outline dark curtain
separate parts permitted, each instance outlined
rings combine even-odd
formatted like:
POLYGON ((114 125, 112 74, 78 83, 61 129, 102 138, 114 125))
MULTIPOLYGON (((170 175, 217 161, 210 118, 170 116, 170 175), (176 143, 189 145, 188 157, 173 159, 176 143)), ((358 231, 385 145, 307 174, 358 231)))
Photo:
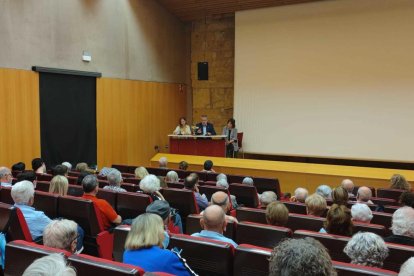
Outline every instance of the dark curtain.
POLYGON ((48 167, 52 167, 65 161, 71 162, 74 167, 79 162, 85 162, 92 166, 96 165, 97 155, 96 112, 96 77, 91 77, 49 73, 40 73, 40 114, 41 136, 41 154, 48 167))

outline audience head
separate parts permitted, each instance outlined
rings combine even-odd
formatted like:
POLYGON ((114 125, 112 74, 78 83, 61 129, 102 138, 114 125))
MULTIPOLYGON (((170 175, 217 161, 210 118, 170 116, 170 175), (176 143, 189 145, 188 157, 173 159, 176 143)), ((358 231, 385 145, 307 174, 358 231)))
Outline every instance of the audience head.
POLYGON ((305 202, 307 210, 308 215, 312 215, 321 217, 325 214, 327 206, 326 200, 320 195, 316 193, 313 194, 306 198, 305 202))
POLYGON ((332 190, 331 196, 333 203, 335 203, 339 205, 345 205, 346 207, 348 200, 348 192, 342 187, 337 187, 332 190))
POLYGON ((320 242, 312 238, 307 237, 303 239, 288 239, 281 242, 273 249, 269 264, 269 276, 283 276, 292 275, 311 276, 318 275, 335 276, 336 273, 332 265, 332 262, 327 250, 320 242))
POLYGON ((219 187, 221 187, 227 189, 229 188, 229 185, 226 179, 220 179, 216 182, 216 186, 219 187))
POLYGON ((277 195, 272 191, 266 191, 262 193, 259 198, 261 206, 266 207, 271 203, 277 201, 277 195))
POLYGON ((401 276, 413 276, 414 266, 414 257, 411 257, 402 265, 400 271, 398 275, 401 276))
POLYGON ((304 203, 308 195, 308 190, 304 188, 297 188, 294 193, 293 201, 304 203))
POLYGON ((400 197, 399 202, 401 206, 408 206, 414 208, 414 192, 409 192, 405 191, 407 192, 403 192, 400 197))
POLYGON ((80 162, 82 163, 78 163, 76 166, 76 171, 83 172, 83 171, 87 171, 88 169, 88 164, 84 162, 80 162))
POLYGON ((19 162, 17 163, 12 165, 12 171, 24 171, 25 169, 25 163, 21 162, 19 162))
POLYGON ((391 178, 390 180, 392 189, 397 189, 409 191, 411 190, 411 186, 407 181, 403 175, 398 174, 394 174, 391 178))
POLYGON ((351 263, 361 265, 373 267, 382 267, 383 262, 388 255, 388 249, 384 241, 381 237, 374 233, 368 232, 359 232, 354 235, 348 242, 346 246, 343 250, 351 260, 351 263))
POLYGON ((371 189, 365 186, 363 186, 359 188, 357 194, 357 201, 360 202, 368 202, 371 198, 372 197, 372 193, 371 189))
POLYGON ((164 222, 164 224, 168 224, 170 218, 171 210, 170 206, 168 202, 164 200, 156 200, 151 203, 151 204, 147 206, 146 210, 146 214, 147 213, 155 214, 161 217, 164 222))
POLYGON ((46 173, 46 167, 44 162, 43 159, 39 158, 36 158, 32 160, 32 169, 37 173, 46 173))
POLYGON ((210 205, 204 210, 202 218, 200 219, 200 223, 203 229, 206 230, 216 232, 222 234, 226 226, 225 214, 223 210, 220 206, 214 205, 210 205))
POLYGON ((213 166, 213 162, 210 160, 206 160, 204 163, 204 170, 207 171, 211 171, 213 166))
POLYGON ((63 255, 59 254, 53 254, 37 259, 24 271, 23 276, 32 276, 36 275, 49 276, 57 276, 55 275, 64 276, 76 276, 76 273, 74 269, 68 266, 63 255))
POLYGON ((46 246, 59 249, 66 250, 73 253, 76 251, 77 243, 77 225, 74 221, 65 219, 59 220, 54 220, 49 223, 45 228, 43 232, 43 244, 46 246))
POLYGON ((134 172, 135 173, 135 177, 138 179, 142 179, 146 176, 149 175, 149 174, 146 168, 144 167, 137 167, 134 172))
POLYGON ((143 192, 151 194, 155 192, 160 190, 160 181, 157 176, 150 174, 146 176, 140 181, 139 187, 143 192))
POLYGON ((13 177, 11 171, 6 167, 0 167, 0 182, 3 183, 7 183, 11 184, 12 183, 12 179, 13 177))
POLYGON ((315 192, 320 195, 326 199, 330 199, 331 197, 332 189, 327 185, 321 185, 319 186, 318 186, 315 192))
POLYGON ((107 175, 107 180, 109 185, 114 186, 120 186, 122 181, 123 181, 122 175, 120 171, 116 169, 112 169, 107 175))
POLYGON ((52 193, 57 194, 63 196, 67 195, 68 187, 68 179, 64 176, 58 175, 53 177, 50 183, 49 189, 49 193, 52 193))
POLYGON ((402 207, 395 211, 392 217, 392 225, 391 229, 393 234, 395 235, 406 236, 412 238, 414 238, 414 209, 410 207, 406 206, 402 207))
POLYGON ((221 191, 218 191, 213 194, 211 198, 211 205, 216 205, 221 207, 226 214, 231 208, 231 202, 230 202, 228 194, 225 193, 221 191))
POLYGON ((352 206, 351 209, 352 220, 356 222, 370 223, 370 222, 373 217, 373 215, 371 209, 365 204, 357 203, 352 206))
POLYGON ((165 180, 166 182, 177 183, 179 181, 179 177, 177 173, 178 172, 173 171, 169 171, 166 175, 165 180))
POLYGON ((159 160, 159 167, 162 168, 167 168, 168 162, 167 158, 165 157, 161 157, 159 160))
POLYGON ((20 173, 17 176, 17 180, 18 182, 26 180, 32 182, 34 186, 36 184, 37 176, 35 172, 33 171, 25 171, 20 173))
POLYGON ((84 193, 91 194, 95 194, 98 192, 99 184, 97 177, 94 175, 88 175, 84 177, 82 181, 82 185, 84 193))
POLYGON ((29 181, 20 181, 13 185, 11 191, 11 196, 13 200, 16 204, 28 205, 30 206, 33 204, 34 200, 34 188, 33 184, 29 181))
POLYGON ((85 176, 86 177, 88 175, 92 174, 91 173, 87 171, 82 171, 84 172, 80 172, 79 176, 78 174, 77 183, 78 185, 82 185, 82 182, 85 176))
POLYGON ((67 169, 67 171, 71 171, 72 169, 72 164, 68 162, 62 162, 62 165, 66 167, 67 169))
POLYGON ((191 190, 195 190, 198 183, 198 176, 196 177, 193 173, 191 174, 185 178, 184 183, 184 187, 187 189, 191 190))
POLYGON ((128 233, 125 244, 125 250, 135 250, 143 248, 148 248, 153 246, 157 246, 163 248, 162 244, 164 239, 164 225, 163 221, 160 216, 155 214, 149 213, 145 213, 140 215, 136 218, 133 221, 130 232, 128 233))
POLYGON ((266 220, 268 224, 278 226, 285 226, 287 223, 289 215, 289 212, 287 208, 283 203, 277 202, 273 202, 268 205, 267 204, 266 213, 266 220))
POLYGON ((354 188, 354 184, 352 180, 348 179, 344 179, 341 184, 341 185, 348 193, 352 194, 354 188))
POLYGON ((242 184, 253 186, 254 186, 254 182, 252 178, 250 177, 246 177, 242 180, 242 184))
POLYGON ((223 179, 227 181, 227 176, 225 174, 221 173, 217 175, 216 180, 216 181, 220 181, 218 180, 223 179))
POLYGON ((181 161, 179 164, 179 169, 182 170, 186 171, 188 168, 188 163, 185 161, 181 161))
POLYGON ((329 210, 327 214, 326 220, 324 224, 325 230, 330 234, 342 235, 347 236, 351 236, 353 231, 353 226, 349 212, 345 205, 341 205, 333 204, 329 210))
POLYGON ((66 166, 62 165, 56 165, 52 170, 52 175, 54 176, 58 175, 65 176, 67 175, 67 172, 68 168, 66 166))

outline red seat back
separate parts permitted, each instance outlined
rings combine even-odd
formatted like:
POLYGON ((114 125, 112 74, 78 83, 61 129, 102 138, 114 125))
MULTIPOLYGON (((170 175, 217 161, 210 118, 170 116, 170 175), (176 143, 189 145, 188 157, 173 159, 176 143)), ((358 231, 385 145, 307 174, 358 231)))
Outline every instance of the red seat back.
POLYGON ((123 262, 123 254, 125 250, 125 242, 128 234, 131 228, 131 226, 127 225, 118 225, 114 230, 114 239, 113 254, 114 260, 119 262, 123 262))
POLYGON ((36 186, 36 190, 38 191, 49 192, 50 184, 50 182, 44 181, 37 181, 36 186))
POLYGON ((361 232, 371 232, 383 237, 385 237, 386 236, 388 232, 385 226, 376 224, 357 223, 354 222, 354 233, 361 232))
POLYGON ((113 164, 112 167, 113 168, 117 169, 118 170, 123 173, 129 173, 134 174, 134 172, 136 168, 136 166, 120 165, 113 164))
POLYGON ((0 192, 0 201, 7 204, 14 204, 14 202, 11 196, 11 187, 1 187, 0 192))
POLYGON ((146 168, 149 174, 153 174, 157 176, 164 176, 168 173, 169 169, 161 168, 148 167, 146 168))
POLYGON ((245 243, 268 248, 273 249, 282 239, 288 238, 292 236, 292 231, 288 228, 256 223, 252 222, 245 222, 241 221, 237 226, 236 237, 236 243, 241 244, 245 243))
POLYGON ((386 243, 388 248, 389 248, 389 255, 384 262, 383 268, 388 269, 394 271, 399 271, 400 268, 403 263, 410 258, 414 256, 414 246, 409 246, 390 243, 386 243))
POLYGON ((133 219, 142 214, 146 212, 146 207, 153 201, 149 195, 141 193, 135 193, 128 192, 124 193, 117 193, 117 205, 116 209, 119 215, 124 219, 133 219))
POLYGON ((135 184, 129 183, 128 183, 125 182, 121 184, 121 188, 125 189, 128 192, 136 192, 139 188, 139 186, 135 184))
POLYGON ((199 186, 199 193, 201 194, 205 194, 207 198, 210 202, 211 198, 211 196, 216 192, 221 191, 227 194, 228 194, 228 190, 222 187, 213 186, 205 185, 203 186, 199 186))
POLYGON ((266 211, 262 209, 239 207, 236 211, 236 218, 240 221, 247 221, 261 223, 265 224, 267 223, 266 218, 266 211))
POLYGON ((184 188, 184 184, 182 183, 176 183, 168 182, 166 183, 168 187, 168 188, 172 188, 183 189, 184 188))
POLYGON ((332 261, 332 263, 336 271, 338 276, 364 276, 368 275, 385 276, 396 276, 398 273, 388 270, 378 268, 359 265, 341 262, 336 261, 332 261))
POLYGON ((262 193, 265 191, 272 191, 276 193, 278 199, 281 199, 281 191, 280 187, 279 180, 275 178, 268 178, 258 177, 254 177, 253 180, 254 180, 254 184, 256 188, 258 193, 262 193))
POLYGON ((401 207, 399 206, 384 206, 384 212, 392 214, 401 207))
POLYGON ((67 176, 68 182, 68 184, 76 185, 77 183, 77 178, 79 177, 75 176, 67 176))
POLYGON ((385 226, 386 229, 388 229, 391 227, 392 223, 392 214, 381 212, 373 212, 373 217, 371 221, 371 223, 385 226))
POLYGON ((96 196, 97 198, 106 200, 112 207, 115 211, 117 204, 117 192, 113 191, 114 190, 99 189, 99 190, 96 196))
POLYGON ((50 182, 52 180, 53 176, 54 175, 48 174, 36 174, 36 179, 39 181, 45 181, 50 182))
POLYGON ((206 179, 205 181, 217 182, 217 175, 220 173, 211 173, 213 172, 206 174, 206 179))
MULTIPOLYGON (((188 216, 186 222, 186 229, 185 233, 189 235, 196 233, 199 233, 202 229, 200 222, 202 215, 197 214, 193 214, 188 216)), ((228 222, 226 227, 226 231, 222 234, 225 236, 233 240, 235 240, 235 234, 237 226, 237 224, 233 222, 228 222)))
POLYGON ((381 205, 386 206, 384 205, 389 205, 393 206, 398 205, 397 201, 393 199, 385 198, 376 197, 372 197, 371 199, 373 203, 377 205, 381 205))
POLYGON ((126 178, 122 181, 125 183, 133 184, 135 185, 139 185, 140 181, 141 181, 140 179, 132 178, 126 178))
POLYGON ((197 204, 195 198, 193 191, 183 189, 165 188, 163 191, 163 195, 165 199, 169 202, 170 206, 174 207, 174 208, 178 209, 181 216, 184 220, 190 214, 199 214, 199 209, 197 204))
POLYGON ((83 190, 82 186, 76 185, 69 185, 68 188, 68 193, 66 193, 70 196, 72 196, 79 197, 83 195, 83 190))
POLYGON ((302 214, 306 215, 307 213, 306 206, 304 203, 296 202, 292 202, 284 201, 283 203, 288 209, 290 214, 291 213, 302 214))
POLYGON ((23 240, 32 241, 31 235, 26 223, 22 213, 18 208, 8 204, 0 203, 0 232, 5 233, 7 241, 18 240, 23 240))
POLYGON ((300 230, 298 229, 313 231, 318 231, 323 227, 323 223, 325 220, 325 218, 318 217, 310 215, 306 215, 296 214, 291 213, 288 220, 287 227, 291 229, 293 231, 300 230))
POLYGON ((53 219, 58 217, 58 196, 59 195, 46 192, 39 191, 35 191, 35 195, 33 207, 37 210, 42 211, 50 218, 53 219))
POLYGON ((247 207, 251 207, 254 208, 258 207, 259 203, 256 187, 254 186, 247 185, 243 184, 230 184, 229 189, 230 194, 235 196, 237 200, 238 204, 243 204, 247 207))
POLYGON ((271 255, 271 250, 267 248, 258 247, 246 244, 241 244, 235 249, 234 266, 234 276, 238 275, 267 276, 269 273, 269 259, 271 255))
POLYGON ((377 197, 384 198, 392 199, 398 202, 401 195, 405 190, 394 189, 382 188, 378 188, 377 191, 377 197))

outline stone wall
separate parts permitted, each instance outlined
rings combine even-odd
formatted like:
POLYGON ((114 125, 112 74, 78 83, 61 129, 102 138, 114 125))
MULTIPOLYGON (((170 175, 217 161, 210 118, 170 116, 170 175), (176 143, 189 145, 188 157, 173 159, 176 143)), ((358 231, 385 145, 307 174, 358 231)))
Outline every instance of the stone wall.
POLYGON ((233 116, 234 78, 234 55, 235 25, 234 14, 210 17, 205 19, 192 22, 191 41, 191 77, 193 101, 193 118, 194 122, 199 122, 201 114, 207 114, 209 117, 209 121, 215 125, 216 131, 220 132, 227 120, 233 116), (209 81, 198 81, 197 62, 207 61, 209 64, 209 81))

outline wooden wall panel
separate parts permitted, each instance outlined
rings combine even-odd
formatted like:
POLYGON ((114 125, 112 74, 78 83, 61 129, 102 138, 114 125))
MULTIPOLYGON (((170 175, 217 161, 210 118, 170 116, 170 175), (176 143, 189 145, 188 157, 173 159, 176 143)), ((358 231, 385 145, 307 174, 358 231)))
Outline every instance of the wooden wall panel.
POLYGON ((39 78, 37 73, 31 71, 0 68, 0 122, 1 126, 0 143, 0 166, 10 166, 15 163, 22 161, 26 163, 26 168, 31 168, 31 160, 35 157, 40 156, 40 122, 39 99, 39 78))
POLYGON ((102 78, 97 80, 97 127, 98 167, 109 166, 113 164, 148 165, 150 158, 156 153, 154 147, 159 145, 161 152, 169 152, 164 148, 168 143, 168 134, 172 132, 177 124, 179 116, 185 116, 186 110, 186 89, 178 84, 174 84, 102 78))

